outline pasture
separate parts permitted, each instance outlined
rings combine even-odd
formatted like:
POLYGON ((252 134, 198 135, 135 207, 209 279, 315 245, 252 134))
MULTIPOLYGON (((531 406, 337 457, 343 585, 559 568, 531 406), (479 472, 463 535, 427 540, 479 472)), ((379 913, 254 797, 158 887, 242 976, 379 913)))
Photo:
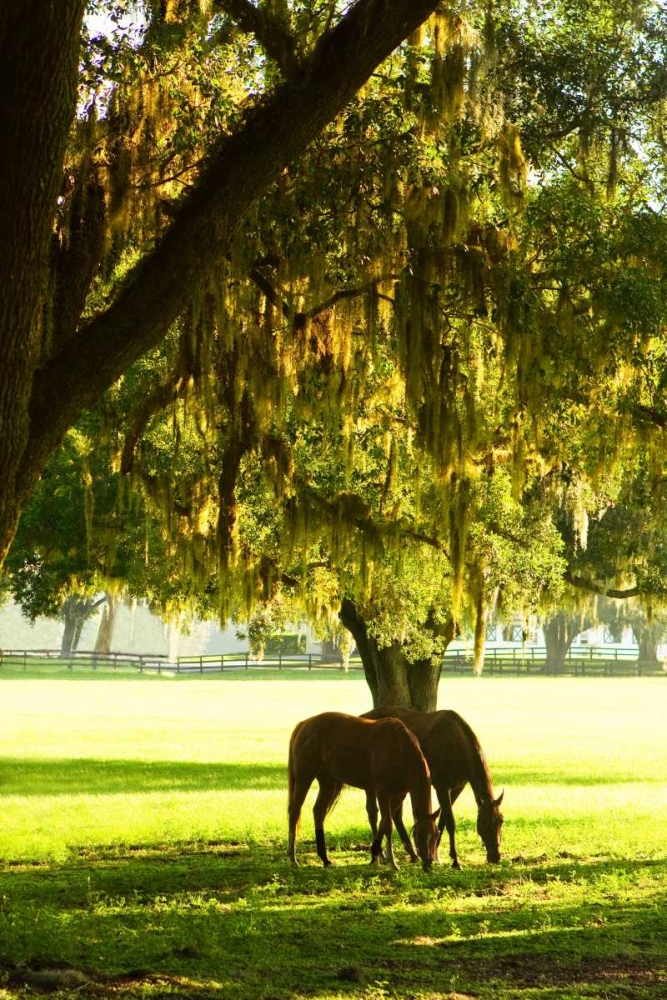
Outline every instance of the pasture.
POLYGON ((475 803, 468 788, 455 807, 462 872, 453 871, 446 862, 429 873, 409 864, 395 841, 399 872, 370 866, 363 792, 347 789, 325 826, 333 868, 323 869, 315 853, 311 791, 303 812, 295 870, 286 859, 286 762, 288 737, 296 721, 328 709, 358 714, 371 707, 364 680, 339 674, 225 675, 213 678, 87 675, 35 677, 3 673, 0 685, 0 998, 19 998, 38 992, 56 997, 195 998, 222 1000, 285 1000, 290 997, 324 1000, 550 1000, 663 998, 667 993, 667 681, 662 678, 445 678, 440 687, 440 707, 454 707, 471 723, 487 753, 497 792, 505 788, 503 862, 489 867, 475 829, 475 803))

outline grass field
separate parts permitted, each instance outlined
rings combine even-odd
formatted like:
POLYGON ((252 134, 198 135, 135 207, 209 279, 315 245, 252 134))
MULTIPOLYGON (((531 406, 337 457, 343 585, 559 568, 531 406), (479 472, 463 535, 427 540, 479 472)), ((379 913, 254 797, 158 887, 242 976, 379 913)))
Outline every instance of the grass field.
POLYGON ((334 868, 323 870, 315 854, 309 798, 304 812, 295 871, 286 862, 286 747, 296 721, 329 708, 357 714, 370 707, 365 681, 340 674, 223 675, 212 679, 98 674, 39 677, 3 674, 0 682, 0 998, 26 996, 35 990, 55 996, 180 997, 278 1000, 289 997, 416 1000, 629 998, 667 997, 667 741, 665 733, 667 682, 662 678, 449 678, 441 684, 440 705, 454 707, 472 723, 488 755, 497 790, 505 788, 503 863, 489 867, 476 834, 474 800, 467 789, 456 808, 461 873, 444 865, 428 875, 404 862, 399 873, 369 867, 363 794, 346 789, 326 827, 334 868))

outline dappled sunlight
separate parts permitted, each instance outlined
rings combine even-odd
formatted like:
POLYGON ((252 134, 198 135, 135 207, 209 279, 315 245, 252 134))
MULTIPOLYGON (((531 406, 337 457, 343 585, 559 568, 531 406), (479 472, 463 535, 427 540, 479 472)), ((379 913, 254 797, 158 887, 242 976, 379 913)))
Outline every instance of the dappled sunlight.
MULTIPOLYGON (((486 940, 533 937, 545 934, 565 934, 578 932, 582 928, 575 926, 554 928, 550 926, 546 928, 513 929, 498 931, 493 931, 486 928, 479 930, 475 937, 486 940)), ((462 936, 460 932, 456 931, 451 934, 441 937, 420 936, 410 939, 392 941, 392 945, 426 947, 437 947, 450 944, 458 944, 468 939, 462 936)))
MULTIPOLYGON (((492 995, 495 982, 511 997, 543 983, 544 962, 554 965, 549 975, 572 988, 587 981, 594 967, 610 985, 631 976, 658 987, 665 976, 665 962, 642 957, 643 921, 658 919, 664 930, 665 865, 639 868, 632 899, 626 894, 620 865, 615 888, 608 864, 591 864, 582 877, 564 886, 552 881, 551 897, 512 869, 479 865, 466 874, 439 870, 431 877, 408 865, 398 873, 372 868, 346 853, 340 867, 328 870, 310 865, 294 870, 268 849, 184 850, 128 854, 105 860, 13 873, 15 898, 20 901, 21 926, 30 929, 15 939, 15 962, 30 970, 31 938, 44 934, 52 955, 58 955, 62 968, 85 969, 95 982, 97 967, 110 968, 114 993, 148 996, 158 987, 172 995, 192 996, 205 989, 207 996, 230 1000, 253 993, 261 997, 289 995, 379 997, 375 984, 387 981, 395 998, 414 998, 416 982, 465 982, 472 995, 492 995)), ((0 933, 14 934, 9 913, 0 909, 0 933)), ((8 875, 0 872, 0 892, 6 892, 8 875)))

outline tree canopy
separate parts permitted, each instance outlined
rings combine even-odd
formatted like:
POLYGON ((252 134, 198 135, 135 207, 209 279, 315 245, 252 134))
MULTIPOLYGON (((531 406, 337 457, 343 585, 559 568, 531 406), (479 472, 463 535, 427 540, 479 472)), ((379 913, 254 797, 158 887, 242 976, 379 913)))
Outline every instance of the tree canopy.
POLYGON ((506 609, 557 600, 565 578, 603 589, 615 583, 591 554, 584 573, 588 522, 608 526, 640 478, 654 502, 656 531, 663 460, 667 229, 664 218, 665 16, 664 5, 631 0, 469 3, 308 0, 171 0, 88 4, 71 0, 47 18, 4 12, 2 45, 27 57, 7 63, 2 109, 12 138, 2 214, 9 218, 0 251, 12 279, 1 301, 7 378, 0 397, 0 447, 7 474, 0 488, 0 519, 6 549, 30 491, 68 428, 94 407, 122 504, 137 489, 169 555, 174 587, 224 617, 289 587, 313 618, 339 606, 364 638, 417 664, 435 661, 462 616, 470 614, 481 642, 486 611, 499 597, 506 609))

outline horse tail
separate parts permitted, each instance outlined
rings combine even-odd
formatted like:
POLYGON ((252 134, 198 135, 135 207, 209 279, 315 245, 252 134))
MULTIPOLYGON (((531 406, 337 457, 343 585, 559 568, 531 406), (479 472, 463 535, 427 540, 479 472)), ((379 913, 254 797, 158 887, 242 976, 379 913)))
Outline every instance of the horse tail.
POLYGON ((327 808, 326 815, 329 815, 332 811, 337 803, 341 795, 343 787, 343 783, 339 784, 335 793, 332 799, 327 808))
POLYGON ((303 724, 299 723, 294 729, 290 738, 288 757, 288 812, 293 803, 296 780, 295 753, 294 749, 296 738, 303 724))

